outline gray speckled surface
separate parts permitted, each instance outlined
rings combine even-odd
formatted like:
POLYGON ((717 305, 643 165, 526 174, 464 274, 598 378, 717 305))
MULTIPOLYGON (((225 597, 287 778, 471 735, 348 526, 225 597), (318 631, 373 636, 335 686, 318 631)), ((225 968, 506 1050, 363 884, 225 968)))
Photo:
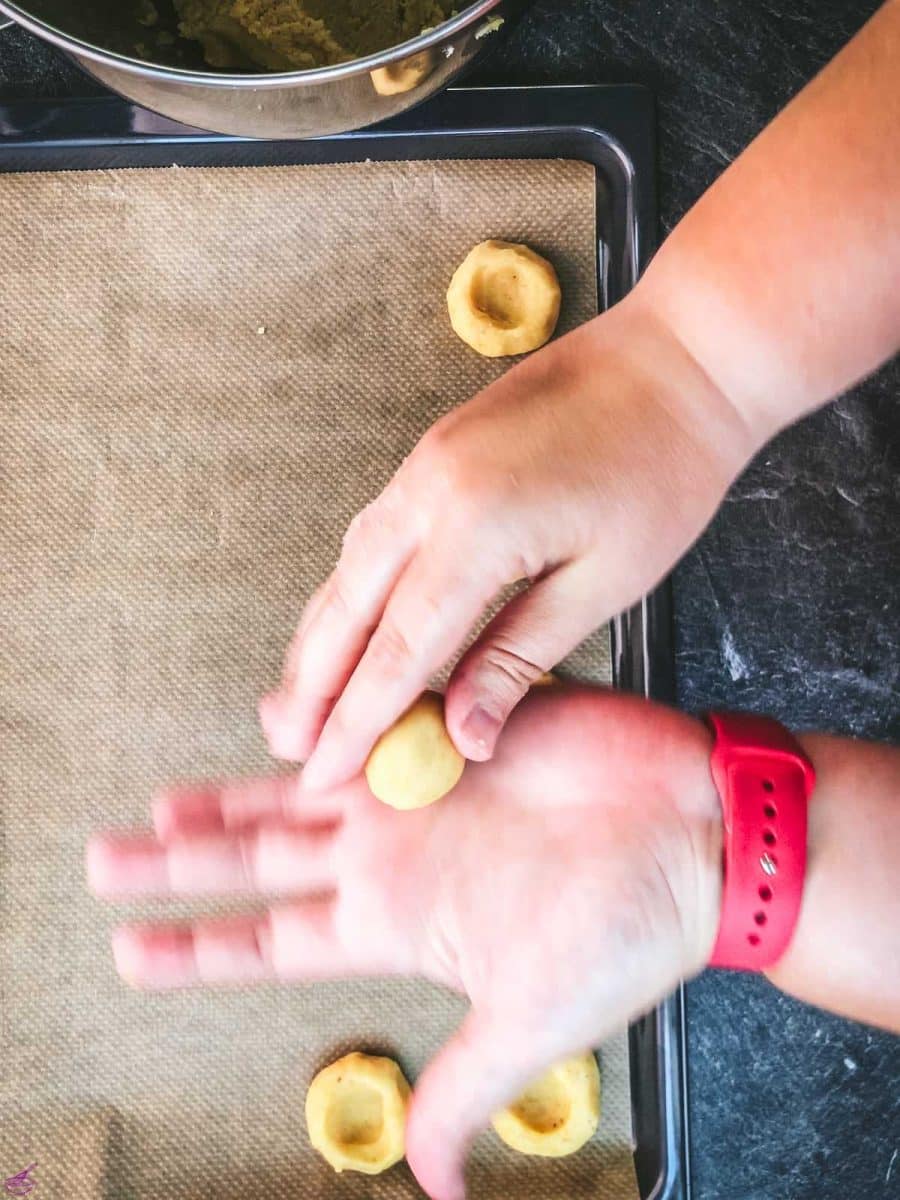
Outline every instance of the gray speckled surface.
POLYGON ((897 400, 900 372, 896 364, 769 444, 734 486, 715 521, 676 575, 680 683, 683 700, 692 707, 730 704, 749 709, 766 709, 797 728, 819 728, 896 741, 900 733, 897 634, 900 492, 900 445, 897 400))
MULTIPOLYGON (((712 526, 676 573, 677 653, 681 699, 692 710, 719 705, 765 709, 796 726, 818 727, 895 740, 900 732, 900 662, 896 633, 900 564, 900 423, 897 416, 900 364, 894 363, 838 403, 775 440, 739 480, 712 526)), ((900 1040, 826 1015, 781 996, 761 980, 707 973, 688 989, 693 1177, 699 1200, 898 1200, 900 1196, 900 1040)), ((627 6, 606 0, 542 0, 503 49, 474 79, 482 83, 558 83, 643 82, 654 90, 659 100, 661 222, 666 230, 789 97, 827 61, 877 6, 869 0, 636 0, 627 6)), ((19 32, 0 34, 0 97, 95 94, 97 86, 19 32)))

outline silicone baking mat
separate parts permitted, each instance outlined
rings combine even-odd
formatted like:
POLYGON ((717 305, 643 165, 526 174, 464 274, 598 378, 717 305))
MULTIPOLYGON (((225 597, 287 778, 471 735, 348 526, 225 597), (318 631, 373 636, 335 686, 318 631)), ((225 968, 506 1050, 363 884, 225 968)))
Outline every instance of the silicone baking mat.
MULTIPOLYGON (((306 1085, 319 1065, 352 1047, 395 1054, 412 1080, 466 1009, 461 999, 417 981, 364 981, 307 987, 146 995, 120 985, 108 953, 108 928, 124 915, 149 915, 152 905, 110 911, 86 894, 82 847, 92 829, 145 823, 150 792, 169 779, 254 773, 271 768, 255 719, 255 698, 274 681, 303 600, 332 565, 349 518, 375 495, 432 420, 494 379, 507 364, 481 359, 454 338, 443 299, 451 272, 473 244, 488 237, 527 241, 556 263, 564 293, 561 330, 596 313, 595 174, 585 163, 512 160, 247 168, 116 170, 0 176, 0 412, 0 737, 0 984, 2 995, 0 1174, 13 1174, 38 1159, 33 1178, 50 1182, 65 1160, 68 1183, 45 1182, 44 1196, 126 1199, 412 1197, 420 1194, 405 1164, 380 1177, 335 1176, 308 1146, 302 1115, 306 1085), (97 1123, 105 1132, 105 1172, 97 1171, 97 1123)), ((522 1159, 485 1134, 471 1158, 472 1197, 623 1198, 635 1196, 626 1038, 624 1033, 601 1048, 603 1116, 599 1135, 578 1155, 556 1162, 522 1159)), ((608 636, 604 631, 573 656, 568 672, 588 679, 609 679, 608 636)))

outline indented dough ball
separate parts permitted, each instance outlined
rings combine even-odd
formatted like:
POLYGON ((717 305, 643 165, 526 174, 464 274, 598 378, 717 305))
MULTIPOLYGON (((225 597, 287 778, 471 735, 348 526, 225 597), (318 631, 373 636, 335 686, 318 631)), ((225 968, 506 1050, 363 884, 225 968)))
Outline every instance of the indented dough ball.
POLYGON ((373 794, 380 800, 397 809, 408 810, 426 806, 438 800, 453 788, 461 777, 466 761, 453 744, 445 726, 443 696, 427 690, 414 703, 377 741, 370 754, 365 767, 366 779, 373 794))
POLYGON ((452 327, 461 339, 482 355, 496 357, 524 354, 545 344, 553 334, 559 316, 561 295, 559 282, 553 265, 525 245, 490 239, 474 247, 453 275, 447 294, 448 309, 452 327))
POLYGON ((495 1115, 492 1120, 495 1131, 508 1146, 522 1153, 547 1157, 562 1157, 576 1152, 592 1137, 598 1126, 600 1111, 600 1074, 595 1055, 588 1053, 557 1064, 529 1085, 515 1103, 495 1115))
POLYGON ((311 1143, 337 1172, 352 1170, 377 1175, 401 1160, 405 1151, 405 1124, 410 1088, 398 1065, 391 1059, 354 1052, 345 1056, 319 1072, 310 1084, 306 1100, 306 1120, 311 1143))

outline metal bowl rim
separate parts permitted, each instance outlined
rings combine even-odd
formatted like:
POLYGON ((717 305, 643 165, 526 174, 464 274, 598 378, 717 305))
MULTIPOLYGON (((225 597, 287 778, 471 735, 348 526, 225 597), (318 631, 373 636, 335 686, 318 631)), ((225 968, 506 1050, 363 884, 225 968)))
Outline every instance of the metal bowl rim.
POLYGON ((274 88, 294 84, 309 85, 336 81, 369 72, 433 47, 483 17, 504 0, 475 0, 460 13, 426 33, 372 55, 327 67, 298 71, 257 74, 235 74, 181 70, 133 59, 84 42, 34 17, 12 0, 0 0, 0 13, 5 13, 25 29, 69 53, 124 70, 136 75, 172 82, 218 88, 234 87, 256 89, 274 88))

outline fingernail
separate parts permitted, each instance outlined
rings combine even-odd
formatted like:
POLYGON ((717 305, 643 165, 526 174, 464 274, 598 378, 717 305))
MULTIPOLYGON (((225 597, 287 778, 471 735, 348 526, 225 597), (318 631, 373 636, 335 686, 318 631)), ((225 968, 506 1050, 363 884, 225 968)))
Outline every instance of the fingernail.
POLYGON ((86 848, 86 871, 89 889, 97 896, 104 896, 110 891, 109 882, 112 872, 109 850, 107 839, 100 835, 95 835, 89 841, 86 848))
POLYGON ((276 721, 282 717, 287 707, 287 695, 283 691, 274 690, 263 695, 258 702, 258 711, 262 721, 276 721))
POLYGON ((144 963, 142 951, 129 929, 123 927, 113 931, 111 938, 111 944, 114 962, 117 972, 123 981, 134 987, 140 987, 144 963))
POLYGON ((461 732, 471 750, 469 757, 477 759, 486 759, 490 757, 501 727, 501 720, 480 705, 476 705, 469 713, 461 725, 461 732))
POLYGON ((354 762, 348 769, 348 763, 330 743, 324 744, 320 742, 308 759, 299 775, 299 791, 306 792, 329 790, 345 784, 358 773, 361 767, 354 762))
POLYGON ((282 693, 274 692, 261 697, 258 707, 259 719, 270 751, 275 757, 298 762, 304 755, 305 748, 302 744, 301 730, 299 726, 299 718, 292 712, 290 704, 282 693))
POLYGON ((320 790, 331 785, 331 773, 327 763, 315 752, 305 765, 301 773, 299 786, 301 791, 311 791, 320 790))
POLYGON ((301 762, 303 757, 295 731, 291 727, 270 725, 266 730, 266 740, 270 753, 276 758, 290 762, 301 762))
POLYGON ((270 692, 260 697, 257 706, 257 714, 264 733, 268 736, 269 730, 277 725, 281 716, 281 704, 279 692, 270 692))

